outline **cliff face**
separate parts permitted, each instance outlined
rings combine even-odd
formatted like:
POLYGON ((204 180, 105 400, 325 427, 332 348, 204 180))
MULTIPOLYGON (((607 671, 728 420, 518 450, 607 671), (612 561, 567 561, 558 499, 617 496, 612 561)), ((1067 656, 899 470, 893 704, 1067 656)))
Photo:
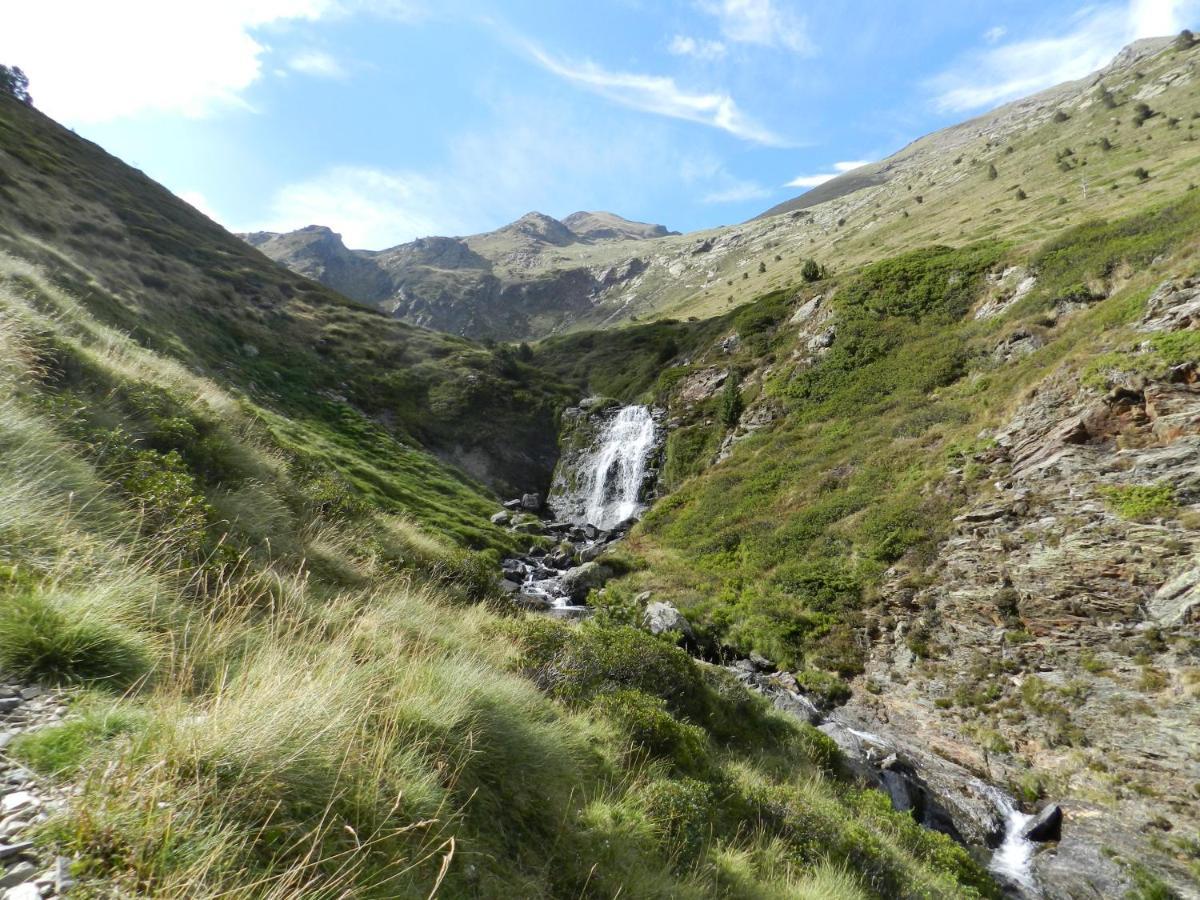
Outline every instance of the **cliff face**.
MULTIPOLYGON (((994 436, 994 445, 969 458, 976 478, 995 486, 957 515, 954 529, 928 566, 887 581, 881 626, 871 646, 856 708, 900 734, 921 735, 944 756, 1039 793, 1061 799, 1069 825, 1055 850, 1034 859, 1044 879, 1109 896, 1123 881, 1122 862, 1151 866, 1180 887, 1196 883, 1178 843, 1200 826, 1196 789, 1200 781, 1200 672, 1196 641, 1200 589, 1200 375, 1193 359, 1152 378, 1118 370, 1084 382, 1068 368, 1039 383, 994 436)), ((1200 320, 1200 280, 1167 281, 1154 293, 1136 329, 1147 341, 1193 334, 1200 320)))

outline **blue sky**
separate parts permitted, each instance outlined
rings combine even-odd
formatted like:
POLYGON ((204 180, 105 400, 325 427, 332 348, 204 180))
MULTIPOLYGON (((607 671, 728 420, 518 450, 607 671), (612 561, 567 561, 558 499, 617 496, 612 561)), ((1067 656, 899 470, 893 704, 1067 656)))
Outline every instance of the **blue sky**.
POLYGON ((1095 69, 1135 37, 1173 33, 1200 18, 1200 0, 1117 0, 1098 2, 944 0, 817 2, 808 0, 118 0, 41 0, 8 10, 0 37, 0 61, 25 68, 37 106, 147 173, 230 228, 284 230, 318 222, 342 232, 350 245, 379 249, 426 234, 466 234, 494 228, 533 209, 561 217, 577 209, 600 209, 686 231, 744 220, 854 164, 887 156, 912 139, 1021 95, 1095 69))

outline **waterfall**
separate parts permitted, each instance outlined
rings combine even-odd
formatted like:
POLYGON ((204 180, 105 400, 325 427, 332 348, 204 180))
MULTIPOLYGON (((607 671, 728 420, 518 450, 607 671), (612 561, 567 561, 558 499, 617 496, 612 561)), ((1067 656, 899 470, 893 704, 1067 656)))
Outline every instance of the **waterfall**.
POLYGON ((648 458, 655 444, 655 424, 648 408, 640 405, 623 407, 601 432, 593 452, 582 460, 579 471, 579 492, 584 503, 581 522, 608 529, 641 511, 640 496, 648 458))
POLYGON ((1001 843, 993 852, 989 866, 991 872, 1017 891, 1020 897, 1035 898, 1042 895, 1032 871, 1032 860, 1036 849, 1034 844, 1022 835, 1021 830, 1033 817, 1022 813, 1007 795, 989 785, 983 785, 985 792, 1005 819, 1005 829, 1001 843))

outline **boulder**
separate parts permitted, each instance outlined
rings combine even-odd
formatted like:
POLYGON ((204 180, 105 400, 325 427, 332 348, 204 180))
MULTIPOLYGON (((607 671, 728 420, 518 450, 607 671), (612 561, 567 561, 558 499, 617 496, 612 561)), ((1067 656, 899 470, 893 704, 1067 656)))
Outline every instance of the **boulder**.
POLYGON ((612 577, 613 573, 609 567, 594 561, 585 563, 569 570, 563 574, 561 581, 563 590, 573 603, 582 604, 590 591, 601 587, 612 577))
POLYGON ((544 612, 549 610, 554 607, 551 601, 543 597, 531 594, 523 593, 518 593, 513 598, 514 604, 521 608, 537 612, 544 612))
POLYGON ((1037 842, 1058 841, 1061 837, 1061 830, 1063 818, 1061 807, 1056 804, 1049 804, 1040 811, 1021 828, 1021 836, 1030 841, 1037 842))
POLYGON ((519 522, 512 526, 512 531, 521 534, 537 534, 541 532, 542 526, 540 522, 536 521, 519 522))
POLYGON ((519 592, 522 584, 505 578, 499 581, 499 583, 501 590, 508 594, 513 594, 519 592))
POLYGON ((588 546, 579 551, 578 555, 579 559, 582 563, 592 562, 600 556, 605 548, 604 543, 597 543, 588 546))
POLYGON ((754 651, 749 654, 749 660, 756 670, 763 672, 770 672, 774 671, 776 667, 773 662, 754 651))
POLYGON ((506 501, 502 504, 506 510, 517 510, 522 508, 522 500, 519 498, 514 498, 506 501))
POLYGON ((490 519, 491 523, 497 525, 506 525, 510 520, 511 516, 508 511, 501 511, 491 516, 490 519))
POLYGON ((523 495, 520 501, 520 507, 526 510, 535 512, 541 508, 542 504, 542 500, 540 494, 536 493, 528 493, 523 495))
POLYGON ((694 633, 689 622, 677 608, 671 604, 660 601, 648 604, 643 615, 643 623, 650 632, 657 635, 669 632, 679 632, 685 639, 694 640, 694 633))

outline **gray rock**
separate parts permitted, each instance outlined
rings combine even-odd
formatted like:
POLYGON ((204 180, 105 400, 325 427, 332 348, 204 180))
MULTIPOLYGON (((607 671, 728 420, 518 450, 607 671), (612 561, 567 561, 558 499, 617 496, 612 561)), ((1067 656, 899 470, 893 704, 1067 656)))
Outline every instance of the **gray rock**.
POLYGON ((25 852, 33 847, 32 841, 23 841, 9 845, 0 845, 0 860, 6 860, 25 852))
POLYGON ((773 662, 754 651, 749 654, 749 660, 758 671, 767 672, 773 671, 776 667, 773 662))
POLYGON ((1056 804, 1049 804, 1040 811, 1028 822, 1021 829, 1022 836, 1028 840, 1036 842, 1058 841, 1061 837, 1063 816, 1061 808, 1056 804))
POLYGON ((21 706, 23 701, 18 698, 8 698, 0 700, 0 714, 6 714, 15 710, 21 706))
POLYGON ((594 561, 603 553, 605 546, 603 543, 595 543, 580 550, 578 556, 581 563, 586 563, 594 561))
POLYGON ((508 510, 517 510, 522 508, 522 498, 515 498, 504 502, 502 505, 508 510))
POLYGON ((11 888, 31 880, 36 876, 37 870, 34 864, 27 862, 20 862, 6 870, 0 880, 0 888, 11 888))
POLYGON ((15 791, 0 798, 0 815, 9 816, 22 812, 35 809, 41 805, 41 801, 34 795, 27 791, 15 791))
POLYGON ((592 561, 568 570, 562 577, 562 587, 566 595, 575 603, 579 604, 584 602, 590 591, 601 587, 612 577, 613 573, 611 569, 603 564, 592 561))
POLYGON ((510 520, 511 516, 508 511, 501 511, 491 516, 490 520, 492 524, 501 525, 507 524, 510 520))
POLYGON ((679 632, 685 639, 694 640, 694 631, 686 618, 674 605, 660 601, 648 604, 643 615, 643 623, 650 632, 657 635, 669 632, 679 632))
POLYGON ((520 500, 520 507, 526 510, 535 512, 541 508, 542 504, 542 500, 540 494, 536 493, 525 493, 520 500))
POLYGON ((521 584, 505 578, 500 580, 499 585, 502 591, 506 593, 511 594, 518 592, 521 588, 521 584))
POLYGON ((514 596, 513 602, 521 608, 537 612, 545 612, 553 608, 553 603, 549 600, 543 597, 537 595, 521 593, 514 596))
POLYGON ((10 888, 4 893, 4 900, 41 900, 43 893, 40 887, 37 883, 28 881, 10 888))

